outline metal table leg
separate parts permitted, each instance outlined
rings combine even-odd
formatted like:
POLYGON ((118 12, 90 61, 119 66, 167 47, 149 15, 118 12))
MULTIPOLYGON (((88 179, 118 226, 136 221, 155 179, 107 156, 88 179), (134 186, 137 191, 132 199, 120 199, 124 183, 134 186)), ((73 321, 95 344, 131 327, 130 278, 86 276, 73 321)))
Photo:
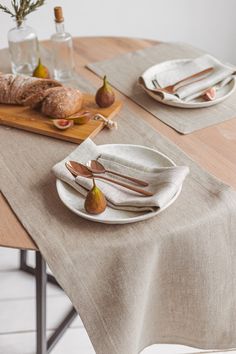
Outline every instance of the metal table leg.
POLYGON ((35 270, 36 284, 36 324, 37 332, 36 330, 37 349, 36 354, 46 354, 47 352, 46 326, 46 286, 47 280, 46 267, 46 263, 40 253, 41 252, 36 252, 36 266, 35 270))
MULTIPOLYGON (((20 250, 20 270, 24 271, 30 274, 35 275, 35 268, 32 267, 27 264, 27 251, 25 250, 20 250)), ((53 275, 49 274, 47 274, 47 282, 49 282, 60 287, 60 286, 53 275)))
POLYGON ((51 275, 46 273, 46 263, 43 258, 39 251, 36 251, 36 267, 34 268, 27 264, 27 251, 21 249, 20 254, 20 269, 28 273, 35 275, 36 283, 36 328, 37 350, 36 354, 48 354, 54 347, 67 329, 76 317, 77 313, 73 307, 59 325, 55 331, 47 341, 46 334, 46 289, 47 281, 59 286, 55 278, 51 275))

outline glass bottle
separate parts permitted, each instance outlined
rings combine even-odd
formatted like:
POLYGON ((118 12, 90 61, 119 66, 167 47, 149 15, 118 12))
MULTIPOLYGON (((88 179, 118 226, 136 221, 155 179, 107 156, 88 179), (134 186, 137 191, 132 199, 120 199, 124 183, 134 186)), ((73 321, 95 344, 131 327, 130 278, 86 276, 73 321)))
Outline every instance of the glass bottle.
POLYGON ((35 31, 31 27, 26 25, 24 20, 20 22, 16 22, 16 27, 12 28, 8 33, 8 40, 11 63, 12 72, 15 74, 19 74, 32 75, 35 68, 38 64, 39 58, 39 48, 37 36, 35 31))
POLYGON ((62 9, 61 7, 55 7, 54 10, 56 30, 56 33, 51 36, 51 40, 53 53, 53 57, 54 77, 56 80, 63 81, 71 80, 73 77, 73 73, 75 65, 74 64, 73 45, 72 38, 70 34, 65 32, 64 25, 64 21, 62 9))

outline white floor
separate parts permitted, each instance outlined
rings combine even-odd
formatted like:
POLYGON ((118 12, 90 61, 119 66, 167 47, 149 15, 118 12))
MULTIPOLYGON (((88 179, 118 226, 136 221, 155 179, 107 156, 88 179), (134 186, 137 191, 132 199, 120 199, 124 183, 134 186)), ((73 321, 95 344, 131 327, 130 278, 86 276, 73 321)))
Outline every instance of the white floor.
MULTIPOLYGON (((19 252, 11 249, 0 248, 0 354, 35 354, 35 286, 33 277, 18 270, 19 252)), ((52 352, 52 354, 95 354, 92 346, 87 334, 79 317, 77 317, 71 326, 52 352)), ((49 284, 47 289, 48 295, 48 317, 47 326, 48 336, 71 307, 70 302, 64 293, 55 286, 49 284)), ((177 345, 154 345, 144 350, 141 354, 163 354, 195 353, 204 352, 193 348, 177 345)), ((33 251, 29 256, 30 263, 34 263, 34 255, 33 251)), ((236 351, 230 351, 230 353, 236 353, 236 351)))

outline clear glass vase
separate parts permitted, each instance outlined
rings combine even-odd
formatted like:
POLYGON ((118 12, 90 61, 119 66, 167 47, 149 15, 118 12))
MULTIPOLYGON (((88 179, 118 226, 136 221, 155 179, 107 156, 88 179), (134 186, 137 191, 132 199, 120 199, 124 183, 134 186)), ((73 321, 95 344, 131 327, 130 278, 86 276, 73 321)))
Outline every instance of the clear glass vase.
POLYGON ((73 44, 71 35, 65 31, 64 26, 64 22, 56 23, 56 33, 51 36, 52 52, 54 71, 54 78, 59 81, 65 82, 71 80, 74 76, 74 68, 75 64, 74 63, 73 44))
POLYGON ((8 33, 8 37, 9 49, 11 61, 12 72, 15 74, 20 74, 31 75, 38 64, 39 58, 39 48, 37 36, 35 30, 25 24, 25 20, 21 22, 17 22, 16 27, 11 29, 8 33))

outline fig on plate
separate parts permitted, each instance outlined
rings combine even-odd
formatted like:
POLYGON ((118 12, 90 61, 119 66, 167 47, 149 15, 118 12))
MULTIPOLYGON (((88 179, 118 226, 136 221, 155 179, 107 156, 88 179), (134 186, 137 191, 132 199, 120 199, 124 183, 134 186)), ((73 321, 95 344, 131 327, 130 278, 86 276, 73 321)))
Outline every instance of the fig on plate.
POLYGON ((104 195, 100 189, 96 186, 95 181, 93 178, 93 186, 91 190, 88 193, 85 200, 84 206, 86 211, 90 214, 99 214, 103 212, 106 208, 107 203, 104 195))
POLYGON ((203 99, 207 101, 211 101, 215 99, 216 97, 216 88, 214 87, 210 87, 212 88, 207 89, 202 96, 203 99))
POLYGON ((40 59, 39 58, 39 62, 37 66, 33 72, 33 77, 35 77, 43 79, 48 79, 50 78, 50 74, 48 68, 42 64, 40 59))
POLYGON ((73 125, 73 121, 70 121, 66 119, 53 119, 53 124, 56 128, 61 130, 65 130, 69 128, 73 125))
POLYGON ((115 99, 115 95, 111 87, 107 81, 107 79, 105 75, 103 81, 103 86, 99 88, 96 94, 95 99, 96 102, 98 106, 102 108, 106 108, 110 106, 114 103, 115 99))
POLYGON ((67 118, 67 120, 72 121, 76 124, 83 125, 81 124, 85 124, 90 121, 90 120, 93 116, 93 113, 88 111, 83 111, 85 112, 80 112, 71 116, 67 118))

